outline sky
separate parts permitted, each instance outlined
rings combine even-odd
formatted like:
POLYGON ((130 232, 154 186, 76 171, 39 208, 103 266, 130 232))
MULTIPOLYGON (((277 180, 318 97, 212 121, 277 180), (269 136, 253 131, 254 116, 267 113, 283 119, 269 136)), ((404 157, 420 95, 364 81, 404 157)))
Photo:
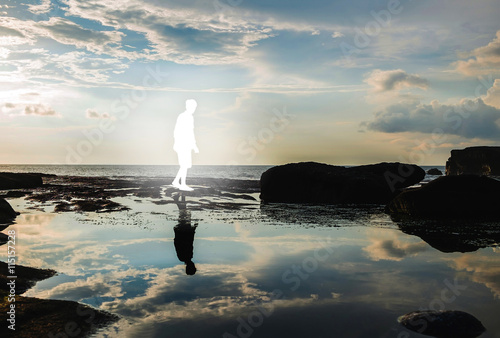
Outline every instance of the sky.
POLYGON ((444 165, 451 150, 478 145, 500 145, 500 3, 496 0, 462 1, 398 0, 308 1, 284 0, 154 0, 150 1, 56 0, 21 1, 0 0, 0 164, 177 164, 177 158, 173 148, 173 130, 177 116, 184 111, 187 98, 199 102, 194 117, 199 154, 194 154, 193 165, 233 164, 253 165, 311 161, 340 165, 352 165, 395 161, 425 165, 444 165))

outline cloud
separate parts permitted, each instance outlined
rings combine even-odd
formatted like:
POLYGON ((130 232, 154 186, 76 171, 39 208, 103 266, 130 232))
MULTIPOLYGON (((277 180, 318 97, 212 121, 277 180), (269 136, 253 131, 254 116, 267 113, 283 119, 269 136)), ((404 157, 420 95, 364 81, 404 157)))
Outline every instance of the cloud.
POLYGON ((394 233, 378 233, 370 233, 371 244, 363 249, 367 254, 369 258, 375 261, 384 260, 400 261, 407 257, 415 256, 419 253, 427 250, 429 246, 423 241, 414 242, 413 239, 408 240, 407 238, 394 233))
POLYGON ((446 134, 457 135, 468 138, 474 138, 491 139, 496 140, 500 139, 500 109, 489 105, 485 104, 481 98, 478 98, 473 100, 465 99, 454 105, 441 104, 436 99, 429 104, 423 104, 415 102, 398 104, 392 105, 376 113, 373 120, 368 122, 364 122, 360 124, 370 130, 387 133, 410 132, 433 133, 442 133, 446 134))
POLYGON ((37 5, 32 4, 28 4, 28 11, 29 11, 34 14, 42 14, 46 13, 50 11, 52 6, 51 4, 51 0, 41 0, 41 3, 37 5))
POLYGON ((496 108, 500 109, 500 79, 496 79, 493 85, 489 90, 488 88, 487 94, 483 97, 483 101, 487 104, 496 108))
POLYGON ((428 81, 420 76, 413 74, 407 74, 404 70, 400 69, 384 71, 379 69, 375 69, 377 70, 372 71, 364 81, 366 83, 372 86, 376 92, 382 92, 402 89, 406 87, 415 87, 423 89, 427 89, 429 85, 428 81))
POLYGON ((26 105, 24 109, 24 114, 27 115, 50 116, 56 116, 58 115, 55 110, 50 107, 43 104, 33 104, 31 105, 26 105))
POLYGON ((475 49, 469 54, 471 58, 466 61, 461 60, 454 63, 457 70, 462 73, 469 76, 474 76, 500 73, 500 30, 496 32, 496 37, 487 45, 475 49))
POLYGON ((120 43, 123 33, 116 31, 97 31, 84 28, 66 19, 57 17, 53 17, 49 19, 51 20, 39 22, 34 24, 37 33, 51 38, 54 40, 63 44, 73 45, 79 48, 84 48, 90 51, 100 54, 107 52, 109 52, 109 45, 115 45, 120 43))
POLYGON ((107 113, 99 114, 96 110, 92 109, 88 108, 90 109, 86 109, 86 117, 89 119, 105 119, 110 118, 109 114, 107 113))
POLYGON ((331 36, 333 38, 337 38, 344 37, 344 34, 338 31, 334 31, 331 36))
POLYGON ((61 117, 54 109, 49 106, 45 104, 39 103, 18 103, 6 102, 0 107, 0 111, 1 111, 9 116, 18 116, 22 115, 31 116, 57 117, 61 117))
POLYGON ((72 0, 66 0, 67 14, 91 20, 99 20, 99 24, 116 29, 127 29, 142 35, 149 44, 136 52, 135 57, 144 58, 150 60, 167 60, 182 64, 208 65, 214 64, 242 63, 250 60, 250 56, 246 54, 249 49, 257 45, 261 41, 276 36, 278 31, 290 31, 315 35, 319 33, 319 27, 302 22, 285 20, 278 20, 265 13, 243 8, 236 10, 229 10, 222 13, 215 11, 211 5, 187 6, 183 7, 177 3, 141 2, 137 0, 132 0, 125 3, 105 2, 94 0, 83 2, 72 0))

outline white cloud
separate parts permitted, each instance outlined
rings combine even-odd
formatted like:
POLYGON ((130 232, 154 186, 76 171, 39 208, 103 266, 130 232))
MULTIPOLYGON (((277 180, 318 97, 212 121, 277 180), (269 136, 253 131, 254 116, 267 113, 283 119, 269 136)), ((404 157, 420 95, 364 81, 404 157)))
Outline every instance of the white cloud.
POLYGON ((22 115, 31 116, 57 117, 61 116, 51 107, 45 104, 41 103, 35 103, 37 104, 29 103, 19 103, 5 102, 1 107, 1 111, 5 114, 11 116, 18 116, 22 115))
POLYGON ((379 69, 375 69, 377 70, 372 71, 364 81, 366 83, 373 87, 374 91, 378 92, 382 92, 402 89, 406 87, 415 87, 423 89, 427 89, 429 85, 429 81, 415 74, 407 74, 404 70, 400 69, 384 71, 379 69))
POLYGON ((344 34, 338 31, 334 31, 331 36, 333 38, 337 38, 344 37, 344 34))
POLYGON ((483 101, 487 104, 496 108, 500 109, 500 79, 496 79, 493 85, 489 90, 488 88, 487 94, 483 97, 483 101))
POLYGON ((52 6, 51 4, 51 0, 41 0, 41 3, 37 5, 32 4, 28 4, 28 11, 29 11, 34 14, 42 14, 46 13, 50 11, 52 6))
POLYGON ((475 76, 493 74, 500 74, 500 30, 496 32, 496 37, 487 45, 475 49, 469 54, 471 58, 466 61, 461 60, 454 63, 457 70, 462 73, 469 76, 475 76))
POLYGON ((94 109, 89 109, 91 108, 87 109, 86 110, 86 117, 89 119, 105 119, 110 118, 109 114, 107 113, 102 113, 102 114, 98 112, 94 109))
POLYGON ((73 45, 78 48, 86 49, 99 54, 107 53, 112 54, 111 49, 116 49, 116 45, 120 44, 123 33, 116 31, 99 31, 86 29, 66 19, 57 17, 53 17, 46 21, 39 22, 33 24, 34 32, 39 35, 49 37, 63 44, 73 45))

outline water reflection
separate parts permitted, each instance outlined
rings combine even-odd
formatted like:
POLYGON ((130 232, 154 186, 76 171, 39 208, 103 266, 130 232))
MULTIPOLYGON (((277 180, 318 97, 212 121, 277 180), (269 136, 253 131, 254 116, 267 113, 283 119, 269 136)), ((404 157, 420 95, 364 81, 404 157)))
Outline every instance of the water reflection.
POLYGON ((174 244, 178 259, 186 264, 186 275, 194 275, 197 270, 192 260, 193 258, 193 245, 197 224, 193 225, 191 223, 191 213, 187 208, 184 192, 180 192, 173 195, 174 200, 179 210, 178 224, 174 228, 174 244))
MULTIPOLYGON (((27 214, 18 218, 17 230, 24 236, 19 258, 27 265, 35 265, 56 268, 61 274, 38 284, 28 295, 42 298, 69 299, 86 303, 122 316, 131 325, 106 328, 107 337, 159 337, 168 336, 198 337, 245 336, 238 333, 250 333, 252 337, 350 337, 421 338, 425 336, 406 332, 396 321, 399 315, 418 309, 441 305, 441 296, 448 285, 460 285, 459 289, 445 292, 444 308, 467 311, 481 320, 488 330, 481 338, 496 338, 500 328, 497 318, 500 307, 500 260, 497 253, 488 247, 471 253, 443 253, 433 249, 419 237, 406 235, 400 223, 378 226, 387 220, 379 212, 362 209, 349 211, 338 208, 323 209, 320 226, 275 226, 265 222, 239 221, 230 224, 211 220, 208 210, 193 211, 197 205, 180 194, 170 196, 176 202, 159 206, 144 200, 140 203, 130 198, 131 211, 127 213, 88 215, 58 214, 27 214), (187 278, 184 271, 193 260, 202 272, 187 278), (283 292, 281 297, 270 297, 275 289, 283 292), (196 219, 203 219, 198 226, 196 219)), ((292 214, 313 215, 318 208, 311 207, 302 211, 292 208, 282 210, 281 215, 292 214)), ((279 213, 279 207, 264 209, 270 213, 279 213)))
POLYGON ((447 253, 456 252, 474 252, 481 248, 492 247, 498 246, 500 242, 500 222, 487 221, 461 220, 420 220, 393 218, 393 220, 404 233, 417 236, 439 251, 447 253))

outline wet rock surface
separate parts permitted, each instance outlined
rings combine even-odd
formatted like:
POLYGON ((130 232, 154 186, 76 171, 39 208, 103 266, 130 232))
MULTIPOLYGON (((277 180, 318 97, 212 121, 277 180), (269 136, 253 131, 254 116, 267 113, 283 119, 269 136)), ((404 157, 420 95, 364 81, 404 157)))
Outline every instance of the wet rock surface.
POLYGON ((431 336, 441 338, 474 338, 479 336, 486 330, 480 321, 470 314, 460 311, 453 311, 417 311, 406 314, 397 319, 401 325, 412 331, 431 336))
POLYGON ((262 174, 260 182, 261 186, 261 201, 272 203, 280 202, 289 203, 315 203, 338 204, 383 204, 388 202, 398 190, 415 184, 421 181, 425 176, 424 170, 415 165, 396 163, 382 163, 352 167, 335 166, 313 162, 302 162, 273 167, 262 174))
MULTIPOLYGON (((34 205, 54 205, 54 212, 110 212, 128 210, 128 208, 111 199, 119 197, 136 197, 140 199, 151 199, 156 205, 176 203, 172 196, 181 191, 169 185, 173 178, 136 178, 132 179, 122 178, 63 176, 49 177, 43 186, 33 190, 33 193, 25 198, 34 205)), ((255 180, 239 180, 225 179, 193 178, 188 181, 196 189, 191 192, 181 192, 185 196, 194 197, 191 203, 194 207, 210 209, 217 208, 237 208, 246 205, 245 201, 256 203, 255 198, 248 194, 259 192, 259 182, 255 180), (200 201, 204 196, 207 201, 200 201)))

